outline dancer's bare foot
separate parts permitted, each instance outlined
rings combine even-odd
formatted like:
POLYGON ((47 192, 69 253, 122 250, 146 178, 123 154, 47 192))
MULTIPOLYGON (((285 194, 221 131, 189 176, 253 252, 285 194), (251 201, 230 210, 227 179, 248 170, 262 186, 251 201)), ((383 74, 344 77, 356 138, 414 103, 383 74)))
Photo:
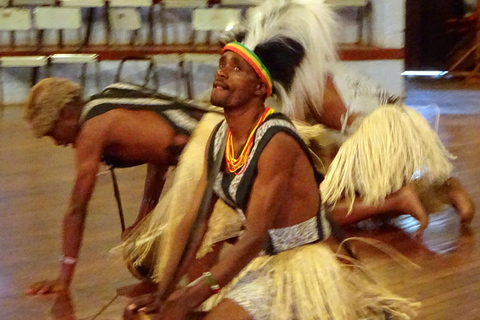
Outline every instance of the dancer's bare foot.
POLYGON ((453 207, 457 209, 461 217, 462 224, 469 224, 472 220, 474 216, 475 210, 475 206, 472 200, 457 178, 451 177, 444 183, 447 188, 447 193, 453 207))
POLYGON ((413 188, 408 185, 401 188, 401 189, 389 196, 395 199, 397 206, 397 210, 403 214, 407 214, 419 221, 420 225, 416 232, 415 231, 415 236, 421 236, 428 224, 428 216, 417 195, 413 188))

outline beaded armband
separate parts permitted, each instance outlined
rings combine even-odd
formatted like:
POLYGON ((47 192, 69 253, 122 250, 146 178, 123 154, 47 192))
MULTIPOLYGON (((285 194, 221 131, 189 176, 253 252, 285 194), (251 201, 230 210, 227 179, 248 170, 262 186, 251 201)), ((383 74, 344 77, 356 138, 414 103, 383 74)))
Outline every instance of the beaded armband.
POLYGON ((63 263, 63 264, 72 265, 76 263, 77 261, 77 259, 73 257, 69 257, 67 256, 61 255, 59 259, 59 261, 63 263))
POLYGON ((218 284, 210 272, 204 272, 202 276, 210 286, 211 291, 215 294, 219 293, 221 290, 220 286, 218 284))

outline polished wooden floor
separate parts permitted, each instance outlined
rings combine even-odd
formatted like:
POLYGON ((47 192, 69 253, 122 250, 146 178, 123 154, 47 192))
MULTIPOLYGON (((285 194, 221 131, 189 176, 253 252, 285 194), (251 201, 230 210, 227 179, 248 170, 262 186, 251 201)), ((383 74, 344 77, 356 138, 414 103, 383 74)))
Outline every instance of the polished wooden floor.
MULTIPOLYGON (((3 112, 0 123, 0 319, 121 319, 121 313, 128 299, 121 296, 96 316, 116 295, 117 289, 137 282, 128 272, 120 258, 109 251, 119 243, 120 227, 109 174, 101 174, 89 208, 84 242, 70 296, 29 297, 23 292, 32 282, 56 277, 60 247, 60 227, 74 177, 73 166, 73 150, 55 147, 49 139, 34 139, 22 121, 20 107, 8 107, 3 112)), ((354 248, 361 260, 371 267, 388 287, 402 295, 414 298, 423 304, 418 319, 427 320, 480 319, 480 218, 475 218, 469 228, 461 228, 458 217, 452 209, 432 215, 424 236, 420 239, 411 237, 416 225, 410 217, 401 217, 388 226, 365 226, 347 231, 350 236, 358 235, 381 240, 391 245, 418 265, 420 269, 406 268, 377 250, 359 243, 354 243, 354 248)), ((418 82, 408 84, 407 103, 416 106, 437 104, 442 112, 439 133, 447 148, 456 155, 454 174, 461 180, 473 198, 476 205, 480 209, 480 84, 438 81, 433 82, 418 82)), ((128 222, 132 221, 140 203, 145 167, 119 170, 119 181, 128 222)), ((432 108, 423 109, 427 118, 433 119, 432 108)))

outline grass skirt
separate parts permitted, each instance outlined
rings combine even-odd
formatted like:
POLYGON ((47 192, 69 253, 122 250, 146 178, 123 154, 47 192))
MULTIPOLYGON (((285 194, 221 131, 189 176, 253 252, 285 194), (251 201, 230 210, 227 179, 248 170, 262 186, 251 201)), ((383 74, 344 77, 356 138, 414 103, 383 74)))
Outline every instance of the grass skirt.
POLYGON ((350 200, 352 205, 356 196, 360 196, 366 204, 378 205, 384 200, 386 196, 398 190, 419 176, 428 184, 440 184, 449 178, 452 168, 449 159, 454 158, 448 152, 436 134, 425 119, 414 110, 405 106, 388 105, 380 107, 370 114, 353 125, 355 130, 340 147, 337 154, 329 167, 325 178, 320 187, 323 202, 333 206, 342 197, 350 200))
POLYGON ((414 317, 419 304, 395 295, 379 285, 373 283, 359 267, 348 266, 339 262, 336 256, 326 244, 320 243, 306 245, 282 252, 272 256, 260 256, 255 259, 241 271, 239 275, 218 294, 212 297, 201 306, 202 311, 207 311, 214 307, 224 298, 229 298, 235 301, 258 320, 268 319, 275 320, 321 320, 326 319, 337 320, 360 319, 410 319, 414 317))
MULTIPOLYGON (((194 191, 204 169, 205 151, 209 137, 215 125, 223 119, 223 115, 216 113, 208 113, 202 118, 181 155, 177 167, 168 174, 166 183, 158 204, 154 210, 143 220, 122 244, 124 260, 131 271, 139 267, 146 271, 138 277, 145 277, 155 282, 160 281, 169 258, 171 245, 178 225, 187 211, 191 209, 191 203, 194 191)), ((232 209, 224 205, 217 205, 212 218, 219 216, 226 211, 231 214, 232 209)), ((233 219, 223 222, 226 223, 238 223, 233 219)), ((217 241, 212 236, 212 241, 217 241)), ((203 250, 208 253, 208 248, 203 250)))

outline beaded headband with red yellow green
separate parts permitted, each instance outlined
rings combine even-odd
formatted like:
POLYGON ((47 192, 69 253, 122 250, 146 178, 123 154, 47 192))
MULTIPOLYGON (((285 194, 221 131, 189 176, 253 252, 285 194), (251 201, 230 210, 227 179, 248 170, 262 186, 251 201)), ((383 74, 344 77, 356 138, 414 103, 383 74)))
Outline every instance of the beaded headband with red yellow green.
POLYGON ((267 97, 271 95, 273 84, 272 86, 272 81, 270 73, 259 57, 252 51, 248 48, 242 44, 238 42, 232 42, 225 45, 222 50, 222 55, 226 51, 230 51, 234 52, 238 54, 248 63, 252 66, 255 71, 259 76, 263 82, 267 84, 268 88, 267 93, 267 97))

